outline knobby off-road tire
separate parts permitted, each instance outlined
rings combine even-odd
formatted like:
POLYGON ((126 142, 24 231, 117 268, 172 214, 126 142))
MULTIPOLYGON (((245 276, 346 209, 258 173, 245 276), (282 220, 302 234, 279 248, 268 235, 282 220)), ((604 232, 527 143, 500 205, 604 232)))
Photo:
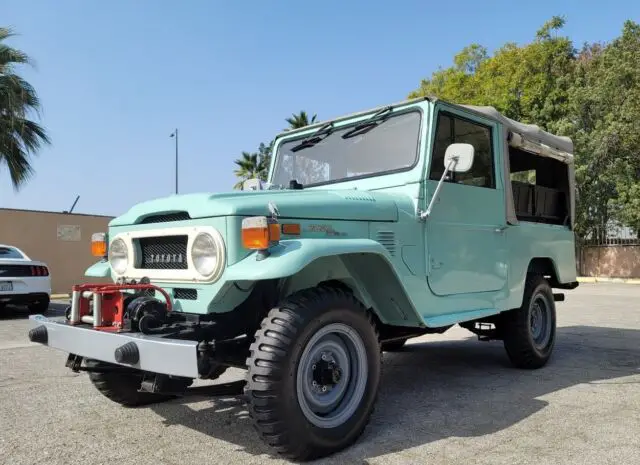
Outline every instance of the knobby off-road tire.
POLYGON ((554 348, 556 336, 556 314, 555 303, 551 287, 542 275, 535 274, 529 274, 526 281, 522 307, 505 312, 500 323, 504 339, 504 346, 511 362, 515 367, 529 369, 537 369, 545 365, 549 359, 554 348))
MULTIPOLYGON (((143 378, 143 371, 131 370, 131 371, 119 372, 114 371, 94 372, 89 371, 89 379, 99 392, 112 401, 126 407, 134 407, 152 404, 167 401, 176 397, 172 395, 138 392, 143 378)), ((86 359, 85 364, 88 368, 97 369, 102 369, 113 367, 115 365, 104 362, 91 359, 86 359)), ((190 383, 184 382, 186 388, 190 383)))
POLYGON ((287 458, 302 461, 323 457, 348 447, 360 437, 369 421, 378 395, 381 372, 381 350, 376 328, 365 308, 350 292, 333 287, 317 287, 298 292, 285 299, 264 318, 252 344, 247 362, 247 384, 245 389, 251 418, 263 440, 287 458), (325 410, 323 415, 318 413, 323 402, 325 410))

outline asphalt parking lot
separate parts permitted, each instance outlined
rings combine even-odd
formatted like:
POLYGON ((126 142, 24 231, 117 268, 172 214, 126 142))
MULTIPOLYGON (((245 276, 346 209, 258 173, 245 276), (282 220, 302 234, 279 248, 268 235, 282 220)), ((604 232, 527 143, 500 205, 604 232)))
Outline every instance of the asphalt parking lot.
MULTIPOLYGON (((558 340, 552 361, 542 370, 530 372, 511 369, 500 342, 481 343, 470 333, 457 327, 442 335, 414 339, 402 353, 385 354, 383 385, 375 413, 364 436, 350 449, 318 463, 423 464, 640 464, 640 285, 584 284, 558 304, 558 340)), ((214 464, 285 463, 262 444, 251 426, 244 406, 239 398, 186 398, 150 407, 126 410, 101 396, 90 384, 86 374, 75 374, 64 367, 65 354, 31 344, 27 338, 27 316, 16 309, 0 316, 0 463, 15 465, 28 464, 214 464)), ((241 379, 242 371, 228 371, 222 381, 241 379)), ((53 314, 62 308, 54 304, 53 314)))

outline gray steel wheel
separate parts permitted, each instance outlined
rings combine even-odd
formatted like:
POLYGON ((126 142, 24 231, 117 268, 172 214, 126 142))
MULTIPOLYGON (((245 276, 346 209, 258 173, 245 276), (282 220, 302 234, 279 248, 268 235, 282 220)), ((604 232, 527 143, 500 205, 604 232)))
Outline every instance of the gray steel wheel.
POLYGON ((299 405, 306 418, 314 425, 323 428, 334 428, 342 424, 351 417, 361 402, 367 383, 367 354, 363 341, 354 329, 342 323, 333 323, 322 328, 310 339, 301 356, 297 373, 296 388, 299 405))
POLYGON ((530 328, 532 339, 537 349, 542 350, 549 342, 552 332, 552 318, 550 306, 544 294, 537 294, 534 298, 531 304, 530 321, 530 328))

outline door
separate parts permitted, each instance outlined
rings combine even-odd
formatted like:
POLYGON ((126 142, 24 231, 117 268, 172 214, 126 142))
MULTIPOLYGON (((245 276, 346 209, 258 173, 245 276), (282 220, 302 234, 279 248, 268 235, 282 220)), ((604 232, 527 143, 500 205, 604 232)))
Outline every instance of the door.
POLYGON ((507 282, 505 204, 499 167, 501 142, 499 138, 497 125, 492 121, 450 110, 440 108, 435 115, 436 126, 431 160, 426 183, 427 201, 431 198, 444 170, 444 156, 447 146, 452 143, 469 143, 473 145, 475 154, 472 168, 467 173, 450 173, 442 187, 427 223, 426 232, 426 246, 428 266, 428 284, 435 295, 450 295, 497 291, 503 288, 507 282))

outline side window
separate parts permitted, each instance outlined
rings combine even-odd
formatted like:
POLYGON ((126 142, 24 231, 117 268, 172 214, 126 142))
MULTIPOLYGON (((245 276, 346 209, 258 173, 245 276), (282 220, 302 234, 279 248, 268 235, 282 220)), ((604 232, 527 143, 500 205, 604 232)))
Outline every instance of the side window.
POLYGON ((439 113, 437 124, 429 180, 439 180, 444 170, 444 157, 446 149, 451 143, 469 143, 475 147, 475 155, 473 165, 470 171, 465 173, 449 173, 447 181, 455 183, 495 189, 494 160, 491 139, 491 128, 446 114, 439 113))

